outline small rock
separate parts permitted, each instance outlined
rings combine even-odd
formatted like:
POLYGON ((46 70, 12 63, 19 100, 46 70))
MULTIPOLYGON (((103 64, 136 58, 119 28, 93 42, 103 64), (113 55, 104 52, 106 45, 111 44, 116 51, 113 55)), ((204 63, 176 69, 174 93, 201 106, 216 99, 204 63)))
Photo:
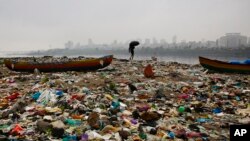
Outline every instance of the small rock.
POLYGON ((91 128, 95 129, 99 129, 100 127, 99 123, 100 117, 100 116, 97 112, 94 112, 90 113, 90 114, 87 120, 88 124, 92 127, 91 128))
POLYGON ((137 91, 137 89, 133 84, 129 83, 128 86, 131 94, 135 91, 137 91))
POLYGON ((128 138, 131 134, 127 131, 122 130, 118 132, 120 133, 119 134, 122 139, 123 140, 127 140, 128 138))
POLYGON ((146 112, 141 115, 141 119, 145 120, 146 121, 155 121, 160 119, 160 114, 156 112, 146 112))
POLYGON ((42 132, 46 132, 47 130, 52 128, 52 125, 50 123, 43 120, 39 120, 38 122, 37 120, 37 127, 38 131, 42 132))
POLYGON ((132 115, 134 119, 138 119, 140 116, 139 112, 136 110, 132 112, 132 115))
POLYGON ((51 134, 53 137, 62 138, 64 134, 65 130, 63 128, 59 128, 53 127, 51 131, 51 134))
POLYGON ((65 124, 60 120, 56 121, 51 123, 54 128, 65 128, 65 124))

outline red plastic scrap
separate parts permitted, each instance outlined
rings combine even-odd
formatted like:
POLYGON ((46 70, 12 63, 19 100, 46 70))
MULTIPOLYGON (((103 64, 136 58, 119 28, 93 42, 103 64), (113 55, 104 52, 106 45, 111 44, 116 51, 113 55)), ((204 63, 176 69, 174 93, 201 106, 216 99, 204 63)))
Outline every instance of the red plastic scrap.
POLYGON ((11 95, 6 97, 6 99, 8 99, 12 101, 13 100, 17 99, 20 94, 16 92, 12 94, 11 95))
POLYGON ((11 134, 20 134, 23 130, 23 128, 18 124, 16 124, 14 128, 11 130, 11 134))

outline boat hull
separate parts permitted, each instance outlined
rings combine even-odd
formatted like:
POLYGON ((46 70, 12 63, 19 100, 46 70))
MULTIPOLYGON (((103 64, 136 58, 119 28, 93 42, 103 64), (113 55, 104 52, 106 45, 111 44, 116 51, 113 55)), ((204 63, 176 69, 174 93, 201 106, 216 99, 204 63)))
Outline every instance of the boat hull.
POLYGON ((201 57, 199 57, 199 61, 200 63, 204 68, 218 72, 235 73, 248 73, 249 75, 250 71, 250 65, 248 64, 232 64, 230 63, 217 60, 212 60, 207 58, 201 57))
POLYGON ((108 55, 110 56, 105 56, 100 58, 90 59, 78 60, 66 62, 50 63, 38 63, 20 62, 14 63, 10 60, 8 59, 4 60, 4 63, 6 67, 13 71, 24 72, 34 72, 35 69, 37 69, 41 72, 53 72, 72 71, 91 71, 99 69, 104 68, 111 64, 113 57, 113 55, 108 55))

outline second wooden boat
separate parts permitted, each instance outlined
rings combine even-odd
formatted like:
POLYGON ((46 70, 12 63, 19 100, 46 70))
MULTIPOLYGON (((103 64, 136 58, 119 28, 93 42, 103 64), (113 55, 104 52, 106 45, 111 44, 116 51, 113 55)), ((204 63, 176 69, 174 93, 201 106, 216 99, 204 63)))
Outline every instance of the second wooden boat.
POLYGON ((236 73, 250 73, 250 64, 234 64, 227 62, 216 60, 214 60, 202 57, 199 57, 199 61, 202 66, 207 69, 219 72, 236 73))

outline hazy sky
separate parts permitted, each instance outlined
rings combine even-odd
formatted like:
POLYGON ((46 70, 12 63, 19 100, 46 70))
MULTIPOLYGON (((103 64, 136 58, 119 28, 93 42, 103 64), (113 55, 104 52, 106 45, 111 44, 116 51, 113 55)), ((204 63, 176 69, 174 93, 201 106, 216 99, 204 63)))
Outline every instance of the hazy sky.
POLYGON ((172 43, 172 37, 176 35, 178 41, 183 40, 189 41, 191 40, 200 41, 201 39, 214 40, 228 32, 240 32, 244 35, 250 36, 250 0, 0 0, 0 51, 7 50, 33 50, 63 47, 66 42, 70 40, 76 43, 86 44, 90 37, 96 43, 110 43, 116 40, 124 42, 128 40, 140 38, 144 40, 146 37, 151 39, 154 37, 158 40, 163 38, 172 43))

